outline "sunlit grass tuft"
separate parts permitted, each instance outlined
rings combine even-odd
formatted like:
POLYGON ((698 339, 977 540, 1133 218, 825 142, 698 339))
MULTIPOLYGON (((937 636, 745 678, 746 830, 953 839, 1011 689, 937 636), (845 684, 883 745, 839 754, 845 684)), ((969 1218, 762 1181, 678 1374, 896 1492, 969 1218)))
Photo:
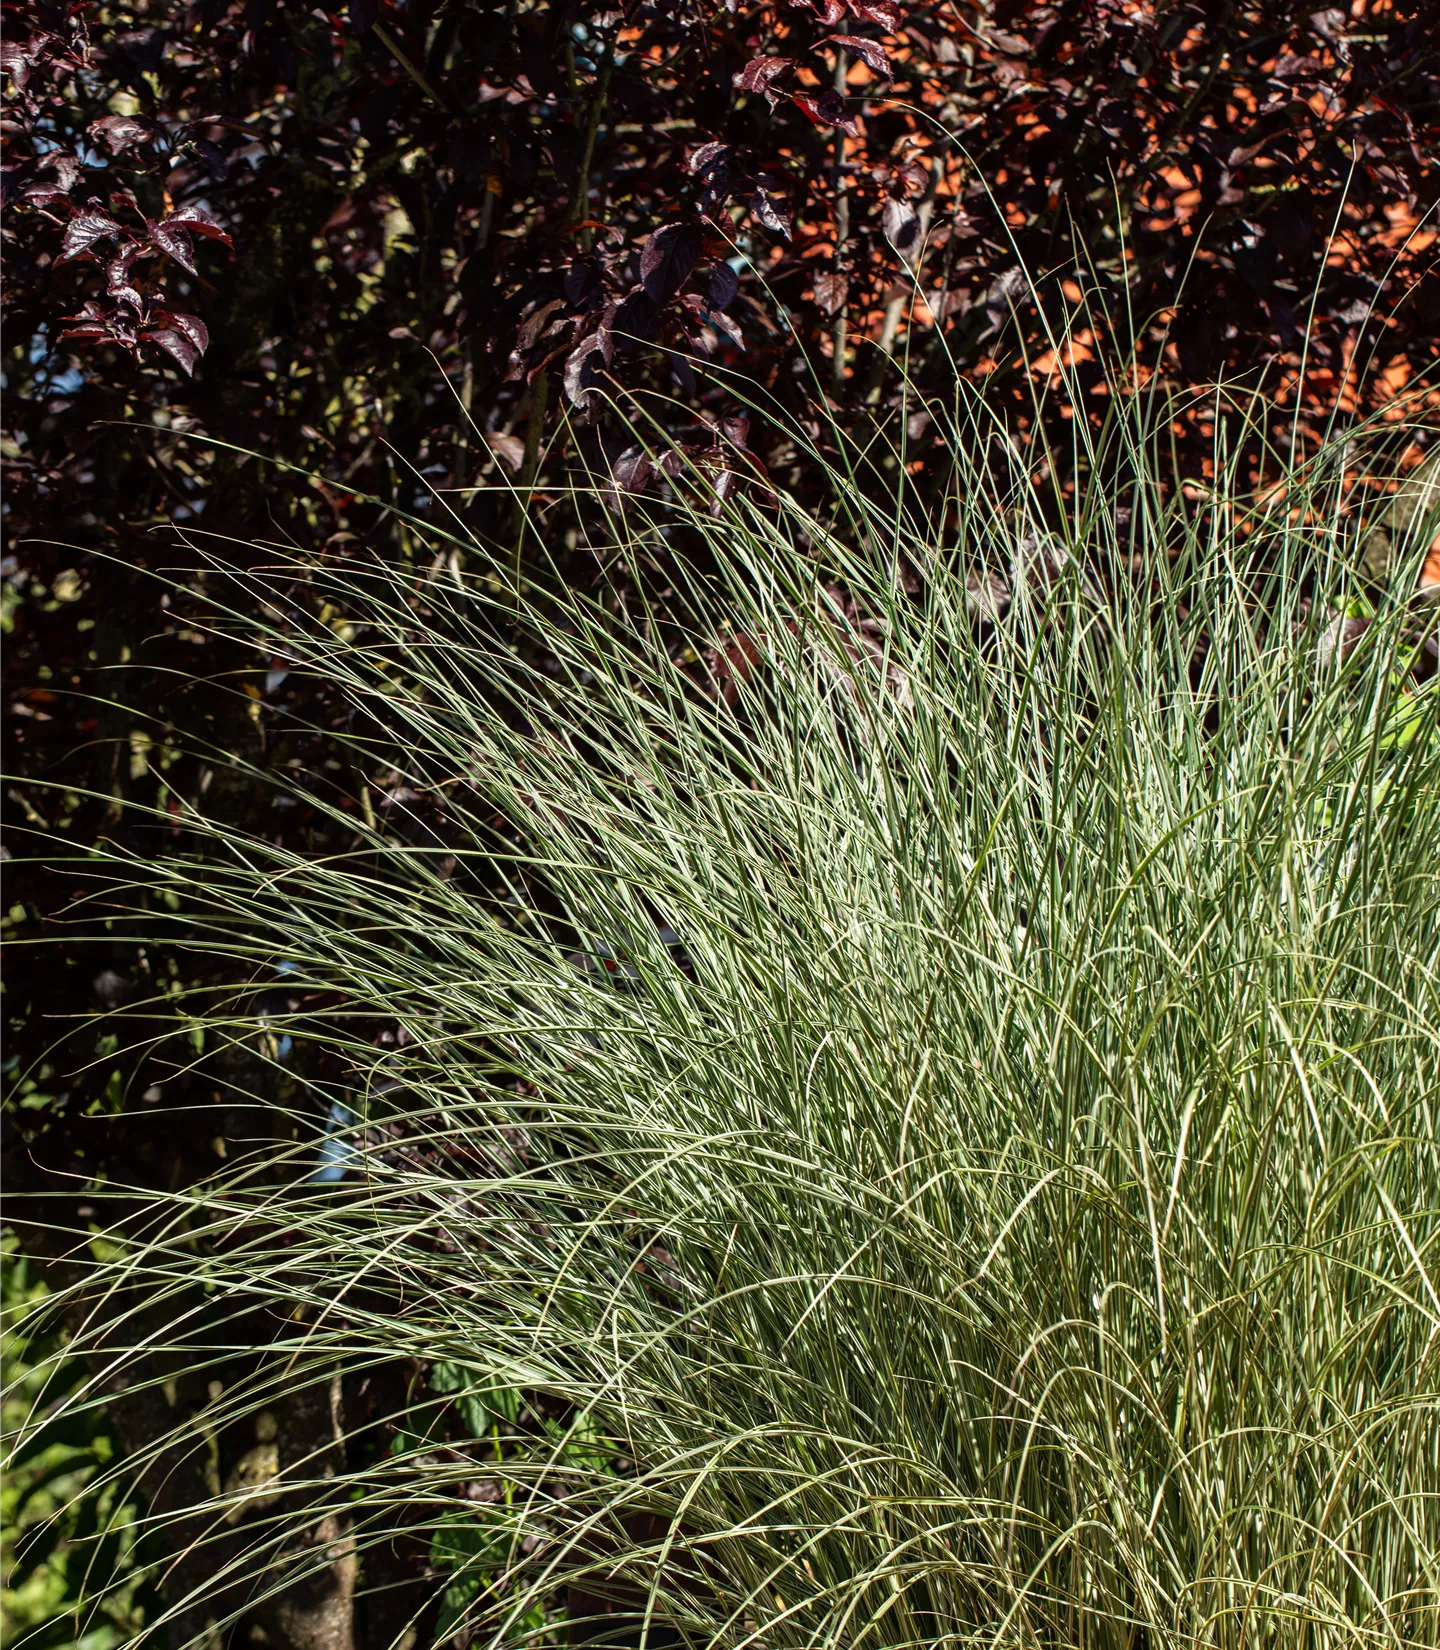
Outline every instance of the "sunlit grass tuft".
MULTIPOLYGON (((310 1563, 292 1528, 343 1505, 361 1562, 401 1505, 435 1535, 436 1587, 476 1643, 546 1642, 607 1595, 610 1632, 712 1646, 1295 1650, 1440 1644, 1440 759, 1435 686, 1411 673, 1426 616, 1395 586, 1363 593, 1336 454, 1291 469, 1283 509, 1256 506, 1224 451, 1202 499, 1161 487, 1151 444, 1132 433, 1126 492, 1095 486, 1052 511, 1025 485, 999 499, 978 464, 977 412, 958 422, 952 499, 869 500, 842 470, 830 526, 745 490, 717 510, 654 497, 614 519, 610 588, 518 598, 481 555, 417 581, 361 560, 317 569, 277 559, 274 651, 341 688, 404 751, 407 785, 445 798, 446 841, 359 827, 354 854, 316 864, 196 818, 202 853, 142 872, 253 979, 287 969, 301 1134, 154 1205, 106 1270, 108 1344, 124 1345, 123 1303, 174 1293, 176 1346, 217 1314, 268 1303, 277 1338, 251 1388, 224 1395, 207 1424, 257 1408, 284 1383, 416 1357, 440 1368, 389 1449, 248 1516, 247 1585, 310 1563), (1333 619, 1363 598, 1371 621, 1342 660, 1333 619), (444 1448, 426 1435, 426 1402, 453 1417, 444 1448), (326 1108, 331 1108, 330 1180, 314 1178, 326 1108)), ((254 1040, 256 1026, 219 1002, 207 1034, 254 1040)))

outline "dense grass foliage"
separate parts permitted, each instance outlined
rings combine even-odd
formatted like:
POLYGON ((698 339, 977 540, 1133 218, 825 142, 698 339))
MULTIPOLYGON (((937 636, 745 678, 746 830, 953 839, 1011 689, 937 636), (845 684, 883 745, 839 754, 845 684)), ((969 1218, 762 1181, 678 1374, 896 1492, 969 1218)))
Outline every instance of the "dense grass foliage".
MULTIPOLYGON (((408 790, 446 796, 446 841, 358 825, 353 854, 317 861, 193 816, 206 852, 135 869, 155 930, 170 903, 254 984, 285 978, 290 996, 257 1027, 249 990, 182 1000, 206 1038, 265 1045, 295 1102, 295 1138, 231 1155, 208 1187, 155 1199, 112 1238, 90 1350, 135 1373, 159 1302, 172 1301, 162 1341, 202 1363, 263 1313, 274 1334, 248 1383, 217 1391, 190 1436, 253 1424, 273 1393, 309 1381, 351 1392, 405 1358, 431 1377, 291 1463, 216 1486, 208 1507, 154 1514, 174 1542, 233 1542, 210 1599, 222 1619, 302 1573, 359 1576, 402 1510, 431 1548, 423 1635, 496 1646, 594 1634, 651 1645, 1277 1650, 1440 1645, 1440 874, 1440 740, 1414 585, 1421 540, 1387 591, 1362 593, 1336 452, 1291 464, 1283 496, 1248 504, 1225 468, 1200 499, 1163 491, 1143 432, 1131 433, 1131 492, 1078 497, 1062 521, 1027 491, 996 499, 962 455, 984 444, 958 419, 952 499, 867 503, 838 471, 828 526, 776 496, 689 510, 682 489, 612 519, 614 593, 527 597, 472 558, 409 580, 355 559, 315 572, 276 555, 268 648, 349 691, 355 734, 403 741, 408 790)), ((322 813, 336 804, 297 775, 294 793, 322 813)))

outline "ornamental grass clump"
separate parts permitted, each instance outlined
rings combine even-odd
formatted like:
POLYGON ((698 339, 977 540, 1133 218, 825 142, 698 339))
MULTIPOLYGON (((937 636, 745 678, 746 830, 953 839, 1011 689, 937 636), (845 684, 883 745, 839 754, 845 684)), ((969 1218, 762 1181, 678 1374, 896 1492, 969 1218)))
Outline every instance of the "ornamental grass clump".
MULTIPOLYGON (((430 1546, 418 1631, 439 1643, 748 1646, 1287 1650, 1440 1645, 1440 761, 1430 608, 1411 597, 1426 544, 1397 541, 1389 586, 1365 586, 1341 449, 1297 456, 1260 502, 1223 446, 1205 488, 1170 489, 1144 429, 1122 431, 1112 480, 1045 500, 1024 479, 1004 494, 970 453, 988 450, 976 407, 955 422, 956 480, 946 499, 876 494, 837 459, 832 517, 674 465, 668 494, 587 505, 608 573, 592 591, 525 589, 473 546, 417 575, 354 557, 316 568, 274 553, 271 652, 346 695, 355 745, 402 749, 405 788, 443 801, 443 839, 356 820, 354 853, 317 862, 194 816, 184 854, 132 869, 156 929, 168 908, 248 987, 284 975, 290 1003, 259 1028, 241 992, 183 1004, 209 1043, 266 1049, 295 1099, 284 1139, 236 1144, 213 1178, 116 1223, 86 1299, 109 1370, 143 1371, 159 1302, 166 1346, 202 1360, 258 1311, 274 1339, 194 1429, 240 1426, 283 1387, 311 1379, 350 1393, 394 1366, 420 1371, 290 1469, 152 1519, 227 1556, 211 1586, 219 1621, 345 1564, 363 1601, 368 1557, 398 1526, 430 1546)), ((334 795, 296 775, 288 792, 332 812, 334 795)))

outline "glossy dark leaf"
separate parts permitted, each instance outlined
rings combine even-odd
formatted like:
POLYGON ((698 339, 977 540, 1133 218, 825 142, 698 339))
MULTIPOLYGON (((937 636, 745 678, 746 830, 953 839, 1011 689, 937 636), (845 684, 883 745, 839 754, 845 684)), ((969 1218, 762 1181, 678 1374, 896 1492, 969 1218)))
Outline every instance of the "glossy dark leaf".
POLYGON ((700 225, 691 220, 663 225, 647 239, 642 250, 640 265, 641 280, 646 293, 657 306, 663 304, 679 290, 693 269, 703 245, 703 235, 700 225))
POLYGON ((523 441, 517 435, 500 432, 487 432, 485 439, 488 445, 512 472, 518 472, 523 465, 525 449, 523 441))
POLYGON ((93 122, 89 128, 91 136, 104 142, 111 154, 117 155, 135 145, 152 141, 155 133, 152 123, 132 116, 124 115, 112 115, 93 122))
POLYGON ((573 263, 564 278, 565 299, 573 307, 580 307, 596 296, 603 289, 603 279, 599 263, 594 258, 582 258, 573 263))
POLYGON ((198 353, 203 353, 209 346, 209 332, 204 322, 198 317, 188 313, 169 310, 157 311, 157 318, 187 336, 198 353))
POLYGON ((706 293, 707 301, 713 309, 724 311, 734 299, 739 289, 739 273, 727 263, 718 263, 712 272, 706 293))
POLYGON ((209 213, 196 206, 181 206, 180 211, 175 211, 158 223, 146 223, 151 243, 192 275, 197 273, 195 265, 195 248, 190 243, 190 234, 200 234, 210 241, 220 241, 232 248, 234 243, 209 213))
POLYGON ((744 335, 738 323, 733 317, 721 310, 716 309, 709 311, 708 320, 713 327, 737 346, 743 348, 744 344, 744 335))
POLYGON ((1273 78, 1282 81, 1296 81, 1316 78, 1323 67, 1319 59, 1312 56, 1298 55, 1286 52, 1280 55, 1271 71, 1273 78))
POLYGON ((759 221, 774 232, 788 239, 793 235, 793 225, 789 211, 766 186, 762 185, 755 190, 750 200, 750 209, 759 221))
POLYGON ((880 43, 864 38, 847 35, 830 35, 824 37, 817 45, 832 44, 838 45, 853 56, 861 58, 873 72, 885 78, 892 78, 893 73, 888 56, 880 43))
POLYGON ((62 243, 61 258, 67 259, 81 256, 90 252, 98 243, 111 239, 117 239, 123 234, 120 225, 107 215, 93 212, 82 212, 73 217, 66 227, 62 243))
POLYGON ((188 147, 205 165, 211 181, 215 183, 224 183, 229 175, 229 164, 224 150, 214 141, 203 138, 192 140, 188 147))
POLYGON ((892 0, 849 0, 849 9, 857 19, 873 22, 894 33, 900 30, 904 15, 901 7, 892 0))
POLYGON ((162 227, 172 227, 196 234, 208 239, 217 240, 233 250, 233 240, 229 234, 209 213, 198 205, 183 206, 167 216, 163 221, 162 227))
POLYGON ((815 276, 813 289, 814 300, 825 314, 833 316, 844 306, 848 292, 848 279, 844 274, 825 270, 815 276))
POLYGON ((23 90, 28 76, 30 62, 24 50, 15 41, 8 39, 0 43, 0 72, 7 73, 12 76, 17 90, 23 90))
POLYGON ((861 134, 861 129, 857 116, 850 112, 844 99, 836 91, 830 90, 817 95, 793 94, 791 99, 814 124, 843 130, 857 139, 861 134))
POLYGON ((193 248, 185 229, 175 224, 170 219, 157 223, 150 223, 149 228, 149 238, 152 245, 182 266, 187 272, 194 274, 198 273, 194 258, 193 248))
POLYGON ((643 447, 631 446, 624 451, 614 463, 612 474, 618 488, 626 492, 637 493, 643 491, 654 472, 653 462, 643 447))
POLYGON ((535 345, 548 327, 556 312, 565 307, 565 299, 553 298, 533 310, 522 322, 517 332, 516 347, 522 351, 527 351, 535 345))
POLYGON ((843 21, 846 14, 846 8, 841 0, 789 0, 792 6, 808 8, 813 11, 824 26, 833 27, 843 21))
POLYGON ((737 164, 729 152, 720 156, 706 166, 702 174, 703 186, 699 204, 702 213, 710 215, 727 202, 738 187, 743 186, 743 174, 737 179, 737 164))
POLYGON ((658 308, 643 287, 635 287, 611 310, 607 310, 605 324, 611 335, 623 341, 644 340, 653 336, 658 308))
POLYGON ((144 301, 142 295, 135 287, 130 276, 130 268, 138 252, 139 247, 133 247, 110 263, 107 269, 107 293, 138 311, 143 308, 144 301))
POLYGON ((46 169, 53 173, 57 187, 68 193, 80 178, 82 171, 81 162, 75 154, 64 150, 56 150, 45 155, 46 169))
POLYGON ((735 472, 727 469, 719 472, 715 477, 713 484, 713 496, 709 511, 710 515, 718 519, 723 513, 725 503, 738 491, 742 477, 735 472))
POLYGON ((1030 55, 1033 49, 1031 43, 1023 37, 1000 30, 991 30, 985 32, 985 43, 1006 56, 1020 58, 1030 55))
POLYGON ((887 196, 882 205, 882 224, 885 236, 897 253, 908 263, 913 262, 919 251, 920 235, 920 223, 914 207, 907 201, 887 196))
POLYGON ((614 349, 613 340, 608 330, 603 327, 585 337, 571 352, 566 361, 563 376, 564 388, 569 399, 578 407, 587 408, 590 403, 590 391, 600 383, 602 372, 612 364, 614 349))
POLYGON ((67 324, 74 324, 84 326, 102 326, 106 324, 106 312, 94 299, 85 301, 79 314, 66 318, 67 324))
POLYGON ((778 56, 762 56, 753 59, 740 71, 732 77, 732 84, 737 88, 747 92, 764 94, 772 109, 778 102, 781 96, 772 89, 774 81, 796 66, 792 58, 778 56))
POLYGON ((733 146, 724 142, 712 141, 701 145, 691 153, 687 165, 692 175, 707 176, 718 167, 726 162, 731 155, 733 146))
POLYGON ((152 344, 169 354, 181 367, 188 376, 192 376, 194 367, 201 353, 186 333, 177 327, 146 328, 140 335, 142 341, 152 344))

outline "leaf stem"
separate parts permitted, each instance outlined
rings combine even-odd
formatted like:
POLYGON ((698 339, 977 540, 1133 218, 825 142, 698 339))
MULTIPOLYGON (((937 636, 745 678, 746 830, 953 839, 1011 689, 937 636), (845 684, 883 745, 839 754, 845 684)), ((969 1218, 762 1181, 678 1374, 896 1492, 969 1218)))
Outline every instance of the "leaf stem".
POLYGON ((445 102, 428 81, 420 70, 408 58, 397 43, 378 22, 372 26, 373 33, 391 53, 420 89, 442 110, 448 109, 445 102))
MULTIPOLYGON (((614 65, 615 35, 612 30, 607 39, 588 116, 581 160, 570 211, 570 220, 573 225, 583 222, 587 216, 590 182, 590 174, 599 128, 608 99, 608 92, 614 65)), ((581 244, 588 250, 590 243, 590 232, 586 230, 581 233, 581 244)))

